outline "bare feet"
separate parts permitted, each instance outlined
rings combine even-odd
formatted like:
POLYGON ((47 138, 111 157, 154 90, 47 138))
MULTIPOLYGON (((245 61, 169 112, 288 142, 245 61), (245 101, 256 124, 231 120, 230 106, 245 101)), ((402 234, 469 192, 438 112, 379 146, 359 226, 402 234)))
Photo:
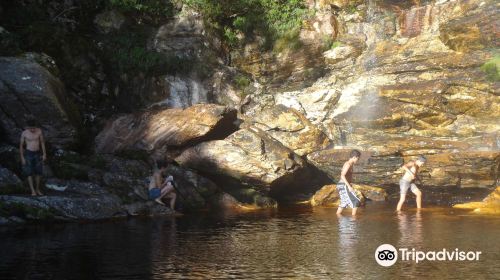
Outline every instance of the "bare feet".
POLYGON ((31 196, 37 196, 37 193, 33 192, 32 191, 31 196))
POLYGON ((166 206, 165 202, 164 204, 160 199, 155 199, 155 203, 156 202, 164 206, 166 206))
POLYGON ((37 194, 41 196, 45 195, 41 192, 42 191, 37 190, 37 194))

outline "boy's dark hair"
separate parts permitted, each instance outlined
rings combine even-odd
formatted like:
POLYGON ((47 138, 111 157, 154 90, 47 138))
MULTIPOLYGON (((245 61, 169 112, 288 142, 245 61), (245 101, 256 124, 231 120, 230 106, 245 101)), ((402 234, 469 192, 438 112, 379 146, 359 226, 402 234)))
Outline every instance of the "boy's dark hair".
POLYGON ((417 160, 425 163, 427 161, 426 157, 425 157, 421 155, 419 155, 417 159, 417 160))
POLYGON ((31 118, 30 118, 26 120, 26 127, 37 127, 37 123, 35 119, 31 118))
POLYGON ((361 154, 362 153, 358 150, 352 150, 350 154, 350 158, 351 158, 355 157, 360 158, 361 154))
POLYGON ((167 167, 167 162, 164 160, 158 160, 157 163, 157 168, 160 169, 167 167))

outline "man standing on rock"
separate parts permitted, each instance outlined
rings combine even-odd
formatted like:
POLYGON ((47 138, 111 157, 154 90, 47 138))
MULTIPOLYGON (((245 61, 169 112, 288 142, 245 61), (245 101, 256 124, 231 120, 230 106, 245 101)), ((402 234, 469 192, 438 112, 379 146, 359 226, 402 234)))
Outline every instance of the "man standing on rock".
POLYGON ((361 153, 357 150, 352 150, 350 154, 349 160, 344 163, 341 173, 341 178, 337 185, 337 189, 339 193, 340 199, 340 204, 336 213, 339 215, 342 213, 343 209, 348 206, 352 208, 352 215, 355 216, 361 201, 356 195, 351 185, 352 181, 353 165, 360 159, 361 153))
POLYGON ((32 196, 43 195, 40 189, 41 176, 43 175, 43 163, 46 159, 46 151, 44 139, 42 131, 36 124, 35 120, 29 119, 26 123, 26 129, 22 132, 20 142, 20 154, 22 165, 23 174, 27 177, 32 196), (36 192, 33 185, 33 176, 35 176, 36 184, 36 192), (26 144, 26 150, 24 147, 26 144))
POLYGON ((397 206, 397 211, 401 211, 402 206, 405 201, 405 198, 409 188, 416 196, 417 209, 421 209, 421 200, 422 194, 421 192, 414 182, 418 177, 418 172, 420 167, 426 162, 426 158, 420 155, 416 161, 410 161, 402 166, 405 172, 399 183, 400 185, 400 199, 397 206))

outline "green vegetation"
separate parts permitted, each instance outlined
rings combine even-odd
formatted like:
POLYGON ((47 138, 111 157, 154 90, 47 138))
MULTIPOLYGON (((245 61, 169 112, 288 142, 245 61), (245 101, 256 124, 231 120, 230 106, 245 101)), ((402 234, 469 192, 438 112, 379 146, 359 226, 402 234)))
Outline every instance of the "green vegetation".
POLYGON ((137 23, 141 23, 146 22, 152 24, 159 24, 167 18, 174 16, 175 12, 175 8, 171 1, 167 0, 106 0, 106 6, 110 9, 115 9, 125 14, 129 14, 137 23))
POLYGON ((109 5, 113 8, 117 8, 124 12, 135 12, 147 14, 151 16, 172 16, 174 8, 170 1, 154 0, 109 0, 109 5))
POLYGON ((278 39, 283 38, 284 40, 277 45, 278 48, 289 47, 293 48, 296 47, 298 32, 302 24, 302 20, 308 15, 308 10, 305 5, 303 0, 290 0, 286 1, 276 0, 223 0, 219 1, 205 0, 184 0, 183 2, 202 13, 208 25, 221 35, 229 46, 236 46, 241 43, 239 38, 254 39, 257 35, 265 39, 264 47, 271 48, 278 39), (241 34, 245 36, 237 36, 241 34))
POLYGON ((102 156, 98 155, 86 156, 75 153, 65 152, 63 155, 52 158, 49 158, 50 164, 54 173, 56 177, 69 180, 70 179, 88 180, 88 171, 93 168, 102 170, 106 168, 106 161, 102 156))
POLYGON ((330 49, 334 49, 338 47, 342 46, 342 43, 338 41, 335 41, 331 44, 330 49))
POLYGON ((111 65, 116 68, 120 73, 133 73, 142 72, 146 74, 169 73, 185 73, 191 69, 194 63, 192 58, 179 57, 173 54, 169 55, 150 50, 146 47, 149 34, 147 30, 137 28, 122 33, 114 34, 103 37, 103 39, 106 43, 105 56, 109 58, 111 65))
POLYGON ((53 219, 56 214, 52 209, 47 209, 39 208, 27 205, 17 202, 8 203, 4 202, 0 202, 0 216, 7 217, 16 216, 24 219, 43 220, 53 219))
POLYGON ((234 80, 236 84, 237 87, 241 90, 245 89, 247 87, 251 84, 251 80, 247 77, 243 75, 239 74, 241 75, 237 75, 234 80))
POLYGON ((354 3, 349 5, 344 8, 347 13, 352 14, 356 13, 358 11, 357 8, 357 3, 354 3))
POLYGON ((482 65, 481 68, 486 74, 487 75, 487 79, 491 81, 500 81, 500 55, 495 55, 495 56, 482 65))
POLYGON ((19 54, 21 52, 21 48, 19 42, 19 38, 18 38, 13 34, 5 30, 3 30, 0 26, 0 56, 10 56, 19 54))
POLYGON ((22 194, 27 193, 29 189, 28 188, 24 188, 22 184, 9 184, 11 185, 2 186, 4 187, 0 188, 0 195, 1 195, 22 194))
POLYGON ((299 38, 300 30, 300 28, 295 28, 295 29, 288 31, 283 34, 275 41, 273 49, 276 52, 281 52, 285 50, 298 50, 301 46, 302 48, 302 43, 299 38))
POLYGON ((327 35, 323 35, 321 39, 321 44, 323 52, 324 51, 326 51, 330 49, 333 42, 333 38, 331 36, 327 35))
POLYGON ((86 162, 89 166, 98 169, 102 169, 100 170, 106 169, 107 164, 105 159, 100 155, 96 154, 98 155, 93 155, 88 158, 87 162, 86 162))

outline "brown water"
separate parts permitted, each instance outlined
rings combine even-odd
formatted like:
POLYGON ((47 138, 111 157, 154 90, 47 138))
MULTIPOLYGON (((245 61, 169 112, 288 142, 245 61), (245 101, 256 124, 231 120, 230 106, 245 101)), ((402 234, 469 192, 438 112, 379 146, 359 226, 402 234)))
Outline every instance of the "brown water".
POLYGON ((448 208, 428 208, 418 213, 414 210, 409 210, 397 216, 387 205, 374 203, 361 210, 359 217, 354 219, 347 215, 338 218, 333 208, 282 208, 275 210, 243 213, 194 214, 176 218, 136 219, 86 224, 59 224, 0 229, 0 245, 2 249, 0 261, 0 279, 221 279, 233 278, 250 279, 396 279, 400 278, 431 279, 500 279, 500 217, 471 215, 448 208), (431 250, 454 249, 482 251, 480 261, 412 262, 398 262, 392 267, 379 267, 374 258, 375 248, 384 243, 426 251, 431 250))

